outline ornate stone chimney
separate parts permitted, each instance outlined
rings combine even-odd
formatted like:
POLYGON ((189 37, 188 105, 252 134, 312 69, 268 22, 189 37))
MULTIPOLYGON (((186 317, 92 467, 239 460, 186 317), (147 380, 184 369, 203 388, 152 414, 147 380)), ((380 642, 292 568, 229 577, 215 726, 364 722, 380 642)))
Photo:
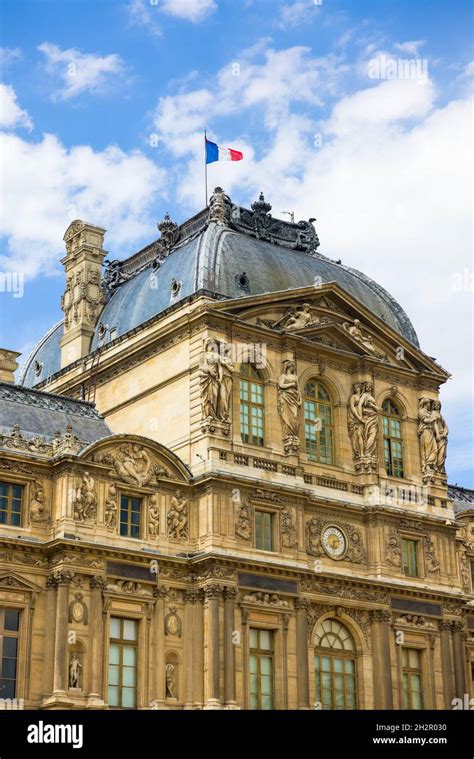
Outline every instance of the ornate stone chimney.
POLYGON ((0 381, 11 383, 14 384, 14 373, 18 367, 17 358, 22 354, 17 352, 6 349, 0 349, 0 381))
POLYGON ((101 272, 103 260, 107 253, 102 247, 106 230, 86 223, 80 220, 75 220, 69 226, 63 238, 66 246, 66 255, 62 260, 66 275, 66 290, 61 299, 61 307, 64 313, 64 332, 61 341, 61 369, 88 354, 93 333, 104 304, 104 295, 101 284, 101 272))

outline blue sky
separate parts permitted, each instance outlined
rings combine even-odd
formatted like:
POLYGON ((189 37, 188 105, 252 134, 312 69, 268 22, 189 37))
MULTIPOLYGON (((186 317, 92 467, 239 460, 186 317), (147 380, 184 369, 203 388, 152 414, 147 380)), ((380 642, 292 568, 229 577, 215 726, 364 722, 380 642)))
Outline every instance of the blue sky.
POLYGON ((396 297, 411 317, 423 348, 454 374, 442 393, 443 409, 451 430, 448 460, 451 481, 474 487, 472 460, 472 274, 470 218, 470 146, 472 57, 472 5, 462 0, 321 0, 233 0, 93 0, 2 0, 2 148, 3 154, 0 270, 25 276, 23 297, 0 291, 1 345, 27 353, 50 326, 61 318, 63 234, 72 218, 84 218, 107 229, 106 246, 112 257, 124 257, 156 237, 156 224, 168 210, 178 222, 203 207, 202 128, 220 144, 244 150, 244 162, 209 167, 209 187, 221 183, 237 202, 248 205, 262 188, 275 211, 294 210, 298 218, 316 217, 322 252, 370 274, 396 297), (397 77, 369 76, 370 64, 396 61, 397 77), (404 76, 402 63, 415 60, 421 67, 404 76))

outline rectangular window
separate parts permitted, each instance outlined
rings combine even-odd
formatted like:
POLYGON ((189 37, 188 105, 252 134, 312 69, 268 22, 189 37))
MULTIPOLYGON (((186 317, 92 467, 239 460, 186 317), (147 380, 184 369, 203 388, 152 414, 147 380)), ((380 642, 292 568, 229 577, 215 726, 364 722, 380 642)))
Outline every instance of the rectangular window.
POLYGON ((263 385, 256 382, 250 382, 241 378, 240 383, 240 424, 242 441, 249 444, 263 446, 264 444, 264 408, 263 385))
POLYGON ((0 525, 9 525, 19 527, 21 526, 23 491, 24 489, 22 485, 0 482, 0 525))
POLYGON ((273 534, 274 530, 274 513, 257 510, 255 512, 255 547, 260 550, 273 551, 274 549, 274 538, 273 534))
POLYGON ((123 495, 122 494, 120 505, 120 535, 135 538, 140 538, 141 500, 123 495))
POLYGON ((417 649, 402 648, 402 667, 403 689, 403 709, 423 709, 422 686, 421 652, 417 649))
POLYGON ((136 620, 130 620, 111 617, 110 623, 108 686, 108 700, 109 706, 120 708, 136 708, 137 674, 137 652, 138 624, 136 620))
POLYGON ((401 431, 401 421, 390 417, 382 416, 384 438, 383 442, 384 446, 384 460, 387 475, 395 477, 403 478, 404 474, 403 469, 403 453, 401 431))
POLYGON ((471 573, 471 587, 473 594, 474 592, 474 561, 470 563, 471 573))
POLYGON ((17 662, 18 656, 19 634, 19 621, 20 615, 19 611, 11 609, 0 609, 0 698, 4 699, 16 697, 17 662))
POLYGON ((273 632, 265 630, 250 628, 250 708, 253 710, 269 710, 273 709, 273 690, 274 668, 273 659, 274 645, 273 632))
POLYGON ((355 659, 335 656, 316 655, 314 660, 316 680, 316 701, 321 703, 323 709, 355 709, 357 705, 355 659))
POLYGON ((402 539, 402 547, 403 569, 404 574, 411 577, 419 577, 418 545, 418 541, 410 539, 402 539))

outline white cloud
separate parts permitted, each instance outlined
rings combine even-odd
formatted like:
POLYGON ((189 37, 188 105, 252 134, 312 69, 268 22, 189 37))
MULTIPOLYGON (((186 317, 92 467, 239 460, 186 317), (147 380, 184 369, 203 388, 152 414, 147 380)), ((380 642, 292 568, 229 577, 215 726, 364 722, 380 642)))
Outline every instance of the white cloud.
POLYGON ((195 23, 202 21, 218 9, 217 3, 213 0, 131 0, 126 7, 130 22, 134 26, 144 27, 152 36, 162 36, 162 30, 160 24, 160 14, 164 14, 195 23))
POLYGON ((279 17, 277 23, 278 26, 284 29, 290 28, 294 28, 310 21, 320 9, 319 4, 311 0, 297 0, 289 5, 286 1, 281 5, 279 17))
POLYGON ((22 53, 20 49, 16 48, 0 47, 0 70, 4 71, 7 67, 13 64, 18 61, 22 59, 22 53))
POLYGON ((12 86, 0 82, 0 127, 6 129, 14 129, 19 127, 23 127, 31 131, 33 128, 33 123, 26 110, 21 109, 18 104, 16 94, 12 86))
POLYGON ((72 219, 79 218, 107 228, 106 247, 112 257, 128 255, 136 249, 136 244, 153 238, 156 233, 151 212, 159 194, 164 195, 165 172, 140 152, 125 153, 117 147, 111 146, 102 151, 95 151, 89 146, 78 146, 66 149, 54 135, 45 135, 41 142, 35 143, 21 139, 17 135, 4 133, 0 135, 3 182, 8 189, 3 195, 0 235, 6 238, 5 253, 0 258, 0 269, 21 272, 30 277, 41 271, 48 273, 54 271, 64 251, 62 239, 65 230, 72 219))
POLYGON ((123 81, 125 74, 125 65, 119 54, 111 54, 104 56, 83 53, 74 48, 62 50, 56 45, 44 42, 37 48, 44 54, 46 59, 45 66, 46 70, 56 82, 57 86, 53 93, 53 99, 68 100, 86 92, 97 95, 105 93, 117 88, 123 81))
POLYGON ((419 49, 421 47, 425 44, 425 40, 411 40, 413 41, 408 41, 401 43, 395 43, 393 47, 401 52, 407 53, 413 55, 418 55, 419 49))
POLYGON ((209 15, 217 10, 217 3, 213 0, 163 0, 160 4, 161 9, 166 13, 193 22, 199 22, 209 15))

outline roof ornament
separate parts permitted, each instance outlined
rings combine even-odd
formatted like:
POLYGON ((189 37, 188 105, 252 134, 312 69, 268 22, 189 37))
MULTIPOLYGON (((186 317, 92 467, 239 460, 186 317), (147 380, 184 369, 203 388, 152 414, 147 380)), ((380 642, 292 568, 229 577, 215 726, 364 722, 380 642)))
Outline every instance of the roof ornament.
POLYGON ((231 199, 219 185, 214 190, 209 201, 209 222, 214 222, 221 225, 227 225, 231 215, 231 199))
POLYGON ((105 301, 108 302, 113 291, 124 282, 128 280, 131 276, 123 271, 122 264, 123 262, 116 259, 112 260, 106 259, 104 262, 105 267, 102 278, 102 288, 105 294, 105 301))
POLYGON ((271 204, 267 203, 265 200, 263 192, 261 192, 258 200, 251 204, 251 207, 254 212, 255 216, 266 216, 270 212, 272 208, 271 204))
POLYGON ((159 241, 163 251, 161 257, 159 254, 158 258, 166 257, 179 239, 180 233, 178 225, 172 221, 168 212, 166 212, 164 219, 156 225, 161 234, 159 241))

